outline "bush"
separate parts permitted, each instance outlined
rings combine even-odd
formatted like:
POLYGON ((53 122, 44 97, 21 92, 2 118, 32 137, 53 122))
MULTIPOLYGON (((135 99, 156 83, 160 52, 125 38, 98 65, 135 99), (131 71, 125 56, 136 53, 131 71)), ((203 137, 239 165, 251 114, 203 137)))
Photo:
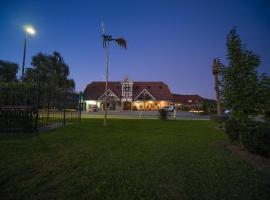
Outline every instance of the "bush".
POLYGON ((265 112, 265 116, 264 117, 266 121, 270 122, 270 110, 266 111, 265 112))
POLYGON ((252 122, 245 126, 241 126, 240 131, 241 136, 242 134, 242 141, 243 145, 246 149, 252 153, 254 153, 268 157, 270 157, 270 125, 269 123, 257 122, 252 122))
POLYGON ((159 118, 162 120, 167 120, 168 118, 168 111, 164 109, 160 109, 159 112, 159 118))
POLYGON ((239 128, 240 130, 240 125, 237 121, 230 119, 231 120, 227 120, 225 124, 225 128, 226 134, 227 134, 230 141, 230 142, 235 143, 239 143, 240 141, 240 133, 238 132, 240 132, 239 128))
POLYGON ((249 152, 257 154, 268 157, 270 157, 270 124, 268 123, 260 122, 256 121, 252 121, 245 124, 239 122, 231 119, 226 121, 225 127, 226 133, 227 134, 230 141, 230 142, 235 143, 241 143, 249 152), (240 135, 241 137, 241 142, 240 139, 240 135))
POLYGON ((220 116, 219 116, 215 114, 211 114, 210 117, 211 120, 218 122, 225 122, 229 119, 228 116, 228 115, 223 114, 220 116))

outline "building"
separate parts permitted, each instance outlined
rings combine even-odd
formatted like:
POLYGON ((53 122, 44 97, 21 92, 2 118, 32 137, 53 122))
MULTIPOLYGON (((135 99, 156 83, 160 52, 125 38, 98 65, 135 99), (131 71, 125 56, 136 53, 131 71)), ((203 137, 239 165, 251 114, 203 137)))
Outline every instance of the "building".
POLYGON ((179 109, 182 110, 197 111, 201 109, 203 105, 205 99, 198 95, 186 95, 176 94, 172 94, 174 101, 175 106, 179 109))
MULTIPOLYGON (((192 109, 201 107, 203 103, 203 98, 198 95, 186 95, 172 94, 167 84, 163 82, 134 82, 128 79, 124 79, 123 81, 108 82, 107 99, 107 108, 110 110, 157 110, 165 106, 174 105, 181 109, 181 108, 185 108, 192 109)), ((96 107, 100 109, 104 109, 105 93, 105 82, 93 82, 88 84, 84 91, 84 105, 83 107, 86 111, 94 107, 96 107)))
MULTIPOLYGON (((173 102, 173 98, 168 86, 163 82, 134 82, 128 79, 124 79, 123 81, 119 82, 108 82, 107 101, 107 105, 108 109, 113 110, 156 110, 168 105, 173 102)), ((105 90, 105 82, 93 82, 88 84, 84 92, 84 110, 88 110, 92 107, 97 107, 104 110, 105 90)))

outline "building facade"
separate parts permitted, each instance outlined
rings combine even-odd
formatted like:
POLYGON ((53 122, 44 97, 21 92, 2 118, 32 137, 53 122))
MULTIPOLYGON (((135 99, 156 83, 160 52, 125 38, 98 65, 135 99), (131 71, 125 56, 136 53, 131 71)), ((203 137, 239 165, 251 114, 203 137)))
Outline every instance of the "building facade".
MULTIPOLYGON (((198 95, 188 95, 172 94, 167 84, 163 82, 135 82, 129 79, 125 79, 121 81, 108 82, 107 99, 107 108, 110 110, 157 110, 165 106, 172 105, 176 106, 177 109, 184 110, 197 110, 201 108, 203 104, 204 99, 198 95)), ((93 82, 88 84, 84 91, 84 103, 83 110, 89 111, 93 108, 97 108, 103 110, 105 107, 105 82, 93 82)))
POLYGON ((199 112, 201 109, 205 100, 201 96, 197 95, 186 95, 176 94, 172 94, 174 101, 175 106, 180 110, 184 110, 188 111, 199 112))
MULTIPOLYGON (((108 82, 107 99, 107 108, 111 110, 157 110, 165 106, 169 105, 173 102, 173 98, 168 86, 163 82, 134 82, 128 79, 124 79, 123 81, 119 82, 108 82)), ((104 109, 105 93, 104 89, 105 87, 105 82, 93 82, 88 84, 84 92, 84 110, 88 110, 92 108, 92 107, 96 107, 100 109, 104 109)))

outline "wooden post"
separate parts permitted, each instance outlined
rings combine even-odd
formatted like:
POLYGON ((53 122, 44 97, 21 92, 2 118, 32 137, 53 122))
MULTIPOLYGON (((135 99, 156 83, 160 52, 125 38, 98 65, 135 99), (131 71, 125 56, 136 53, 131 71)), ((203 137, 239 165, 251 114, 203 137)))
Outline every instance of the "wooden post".
POLYGON ((104 124, 102 125, 107 126, 107 98, 108 82, 108 66, 109 48, 107 43, 106 45, 106 76, 105 91, 105 105, 104 110, 105 108, 104 119, 104 124))

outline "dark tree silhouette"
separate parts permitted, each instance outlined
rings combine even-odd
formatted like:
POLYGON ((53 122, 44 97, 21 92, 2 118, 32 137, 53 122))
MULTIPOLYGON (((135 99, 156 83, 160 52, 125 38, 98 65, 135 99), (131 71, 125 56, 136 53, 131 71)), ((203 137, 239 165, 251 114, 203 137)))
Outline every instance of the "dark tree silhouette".
POLYGON ((16 82, 17 80, 16 73, 17 75, 18 69, 19 69, 18 64, 14 63, 8 61, 0 60, 0 82, 16 82))

